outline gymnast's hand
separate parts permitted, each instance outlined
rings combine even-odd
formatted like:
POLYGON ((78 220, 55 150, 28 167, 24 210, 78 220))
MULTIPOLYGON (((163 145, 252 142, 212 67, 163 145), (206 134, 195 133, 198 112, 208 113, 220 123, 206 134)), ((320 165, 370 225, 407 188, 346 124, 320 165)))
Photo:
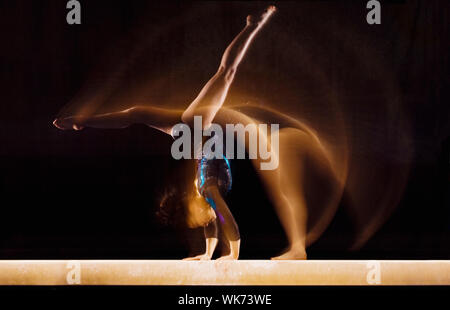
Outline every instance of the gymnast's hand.
POLYGON ((80 125, 76 118, 77 117, 70 116, 72 117, 59 118, 55 119, 53 123, 53 125, 59 129, 64 130, 82 130, 84 127, 80 125))
POLYGON ((238 256, 231 254, 223 256, 222 256, 216 259, 216 260, 220 261, 225 260, 238 260, 238 256))
POLYGON ((191 257, 185 258, 182 260, 188 261, 201 260, 205 261, 203 260, 211 260, 211 257, 206 253, 204 254, 198 255, 194 257, 191 257))
POLYGON ((230 252, 228 255, 220 256, 222 257, 217 258, 217 260, 238 260, 239 256, 240 248, 240 239, 233 241, 227 241, 229 242, 230 252))

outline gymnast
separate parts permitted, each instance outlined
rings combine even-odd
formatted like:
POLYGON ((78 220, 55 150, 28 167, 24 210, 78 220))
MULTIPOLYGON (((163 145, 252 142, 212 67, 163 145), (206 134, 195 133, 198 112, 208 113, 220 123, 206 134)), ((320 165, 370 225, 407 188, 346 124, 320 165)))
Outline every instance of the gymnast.
MULTIPOLYGON (((57 118, 53 124, 58 128, 80 130, 85 127, 104 128, 123 128, 135 123, 143 123, 173 136, 173 129, 176 124, 182 122, 192 127, 194 116, 202 116, 202 129, 208 129, 215 116, 222 106, 224 102, 238 67, 253 39, 270 17, 276 10, 274 6, 270 6, 258 17, 248 16, 243 30, 238 34, 225 51, 218 70, 202 89, 196 98, 184 112, 146 106, 134 106, 126 110, 110 113, 95 115, 74 115, 57 118)), ((218 259, 239 259, 240 237, 237 225, 225 201, 224 197, 231 187, 231 172, 228 158, 208 158, 203 152, 197 161, 198 170, 196 179, 186 198, 179 200, 185 205, 186 223, 191 228, 203 226, 206 242, 206 250, 204 254, 189 259, 211 259, 218 241, 217 236, 217 225, 221 225, 229 243, 230 253, 218 259)))
MULTIPOLYGON (((283 260, 306 259, 306 247, 318 238, 330 222, 338 206, 343 189, 345 174, 338 172, 331 152, 323 144, 315 132, 306 125, 291 117, 265 107, 257 106, 251 111, 243 112, 254 107, 248 106, 235 108, 222 106, 225 100, 239 65, 255 36, 259 32, 276 10, 275 6, 269 6, 260 16, 247 16, 246 25, 225 50, 218 70, 202 89, 193 102, 184 110, 168 109, 146 105, 137 105, 125 110, 105 114, 79 113, 72 115, 61 115, 53 122, 57 128, 80 130, 87 126, 97 128, 123 128, 136 123, 142 123, 175 137, 177 125, 181 122, 194 129, 194 117, 202 116, 202 130, 208 130, 213 122, 224 128, 227 124, 243 124, 270 123, 285 124, 279 131, 279 149, 276 156, 279 163, 278 168, 271 170, 258 169, 264 161, 261 157, 251 160, 274 206, 288 239, 288 247, 281 255, 271 258, 283 260), (251 112, 256 116, 250 117, 251 112)), ((211 158, 203 152, 193 149, 197 159, 196 165, 197 177, 193 175, 184 182, 185 189, 174 195, 167 195, 161 203, 162 210, 175 199, 176 211, 170 216, 176 217, 183 213, 183 221, 189 227, 204 227, 206 249, 204 254, 188 258, 195 260, 210 260, 218 243, 217 226, 221 226, 231 253, 218 258, 232 260, 239 258, 240 238, 238 227, 224 199, 231 186, 231 172, 227 158, 211 158)), ((249 149, 248 141, 239 137, 237 142, 249 149)), ((264 137, 267 141, 270 134, 264 137)))
POLYGON ((157 213, 158 219, 164 224, 176 227, 187 227, 191 228, 204 227, 205 247, 205 253, 192 257, 186 258, 186 260, 210 260, 218 243, 218 226, 220 225, 227 243, 226 246, 230 251, 228 255, 221 256, 218 260, 235 259, 239 258, 240 239, 239 230, 235 220, 225 201, 226 194, 231 190, 232 184, 231 168, 229 160, 224 156, 221 158, 209 158, 205 155, 195 161, 195 172, 190 164, 193 160, 185 160, 185 171, 188 171, 186 175, 179 171, 177 173, 177 179, 181 181, 173 185, 173 178, 169 177, 170 185, 165 188, 157 213))

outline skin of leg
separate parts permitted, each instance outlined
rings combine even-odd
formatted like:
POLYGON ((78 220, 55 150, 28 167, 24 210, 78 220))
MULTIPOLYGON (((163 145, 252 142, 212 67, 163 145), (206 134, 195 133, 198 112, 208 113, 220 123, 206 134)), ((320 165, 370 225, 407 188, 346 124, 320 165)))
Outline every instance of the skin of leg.
POLYGON ((135 123, 142 123, 162 131, 170 135, 174 125, 180 122, 180 118, 185 124, 193 125, 193 118, 196 114, 202 116, 203 128, 207 128, 211 123, 215 115, 222 105, 226 97, 236 71, 254 37, 275 11, 275 6, 269 6, 263 14, 257 18, 247 18, 247 24, 227 48, 224 53, 218 71, 206 84, 195 99, 184 112, 164 109, 150 106, 136 105, 126 110, 96 115, 76 115, 55 119, 53 123, 57 128, 65 130, 69 129, 80 130, 85 127, 104 128, 123 128, 135 123))
POLYGON ((247 18, 247 24, 244 28, 231 43, 225 51, 218 70, 214 76, 210 79, 200 92, 196 98, 183 113, 182 117, 182 121, 187 124, 192 125, 194 116, 202 116, 203 128, 208 128, 213 120, 216 113, 220 109, 224 102, 232 82, 237 69, 253 39, 268 19, 275 11, 275 7, 271 6, 254 22, 250 22, 251 19, 247 18))
MULTIPOLYGON (((287 236, 289 244, 289 249, 283 259, 306 259, 306 253, 305 248, 306 222, 307 216, 303 193, 298 189, 294 191, 287 191, 283 190, 282 178, 282 174, 280 170, 280 166, 274 170, 261 170, 260 168, 262 161, 259 157, 251 160, 275 208, 287 236)), ((215 123, 225 126, 231 119, 235 123, 239 123, 245 126, 249 124, 255 124, 254 120, 240 112, 227 109, 223 109, 216 115, 215 123)), ((258 134, 264 139, 266 139, 266 144, 270 147, 270 139, 258 130, 258 134)), ((249 149, 248 141, 244 140, 237 142, 245 145, 245 149, 249 149)), ((272 156, 280 156, 275 151, 272 156)))
POLYGON ((171 135, 173 126, 181 121, 182 110, 171 110, 157 107, 136 105, 128 109, 109 113, 97 114, 86 116, 79 115, 56 119, 53 122, 54 126, 62 130, 80 130, 85 127, 100 128, 124 128, 134 124, 141 123, 161 131, 167 134, 171 135))
POLYGON ((297 157, 293 160, 289 149, 289 144, 284 141, 284 136, 281 132, 280 137, 280 145, 279 156, 280 164, 277 170, 273 172, 276 176, 272 177, 270 175, 264 176, 265 171, 261 173, 264 180, 270 177, 270 186, 275 186, 275 190, 274 195, 278 197, 275 200, 282 202, 276 205, 276 210, 283 226, 285 229, 289 244, 287 251, 281 255, 271 258, 276 260, 281 259, 306 259, 306 247, 307 225, 308 215, 306 201, 302 181, 304 181, 301 177, 297 178, 301 182, 294 182, 292 175, 286 173, 289 171, 295 171, 296 174, 302 174, 303 163, 301 158, 297 157))
POLYGON ((222 223, 218 214, 218 219, 221 226, 223 230, 225 237, 229 244, 230 250, 230 254, 219 259, 223 260, 227 259, 238 259, 239 255, 240 243, 240 236, 238 227, 236 222, 232 214, 222 196, 217 186, 210 186, 204 190, 207 197, 213 200, 215 204, 217 212, 224 218, 222 223))
POLYGON ((307 217, 307 224, 306 247, 314 242, 323 232, 331 221, 341 200, 343 187, 336 174, 325 150, 310 136, 301 131, 290 128, 285 128, 280 133, 280 170, 283 177, 281 180, 282 187, 284 192, 296 206, 301 207, 294 209, 299 217, 297 222, 302 223, 302 213, 307 217))
POLYGON ((316 140, 304 132, 287 127, 280 132, 280 181, 282 193, 287 197, 292 209, 291 215, 295 220, 296 225, 292 233, 296 236, 287 252, 272 259, 293 259, 306 258, 305 247, 315 241, 325 229, 331 220, 339 203, 341 195, 341 188, 325 153, 316 140))
POLYGON ((288 249, 282 256, 272 258, 274 259, 306 259, 306 252, 305 248, 306 240, 307 215, 305 202, 299 190, 294 193, 290 191, 286 192, 282 186, 282 179, 279 169, 273 171, 269 170, 263 170, 259 171, 259 175, 265 187, 270 189, 267 191, 271 200, 275 207, 275 210, 285 231, 289 245, 288 249))

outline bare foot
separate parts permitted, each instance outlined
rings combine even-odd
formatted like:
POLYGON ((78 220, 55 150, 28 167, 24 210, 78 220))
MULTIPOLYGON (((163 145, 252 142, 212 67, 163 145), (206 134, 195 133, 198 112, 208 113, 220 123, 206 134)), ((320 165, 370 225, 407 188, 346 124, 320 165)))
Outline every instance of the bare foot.
POLYGON ((276 7, 272 5, 271 5, 258 17, 257 17, 250 15, 247 16, 247 25, 249 25, 262 26, 268 19, 276 10, 276 7))
POLYGON ((280 255, 275 257, 272 257, 271 260, 305 260, 307 259, 307 255, 305 250, 303 249, 296 248, 292 248, 280 255))
POLYGON ((64 130, 68 129, 65 123, 62 122, 62 119, 56 119, 53 121, 53 125, 59 129, 64 130))
POLYGON ((65 118, 59 118, 54 120, 53 125, 59 129, 64 130, 72 129, 75 130, 82 130, 84 127, 76 123, 76 121, 75 117, 67 117, 65 118))

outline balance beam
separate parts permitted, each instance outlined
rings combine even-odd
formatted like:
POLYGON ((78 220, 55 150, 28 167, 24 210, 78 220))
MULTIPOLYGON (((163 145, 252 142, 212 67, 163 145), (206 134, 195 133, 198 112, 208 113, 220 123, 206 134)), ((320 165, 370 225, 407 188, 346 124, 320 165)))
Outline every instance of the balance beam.
POLYGON ((289 261, 248 260, 230 261, 192 261, 170 260, 2 260, 0 264, 0 285, 450 285, 450 261, 386 260, 369 261, 365 260, 323 260, 289 261))

